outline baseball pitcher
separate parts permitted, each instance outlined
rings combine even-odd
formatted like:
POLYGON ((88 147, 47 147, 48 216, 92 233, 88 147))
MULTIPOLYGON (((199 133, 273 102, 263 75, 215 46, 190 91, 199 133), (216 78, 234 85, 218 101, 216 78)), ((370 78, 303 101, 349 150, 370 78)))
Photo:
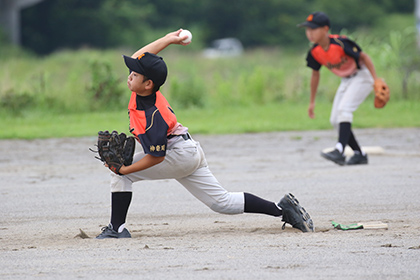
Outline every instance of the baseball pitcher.
POLYGON ((188 45, 182 42, 186 37, 179 37, 181 30, 170 33, 143 47, 130 56, 124 56, 124 61, 130 72, 127 82, 128 89, 132 92, 128 107, 130 131, 135 139, 141 144, 142 150, 132 156, 134 151, 130 138, 115 131, 111 133, 100 131, 98 137, 98 148, 100 158, 111 171, 111 216, 109 225, 103 228, 97 239, 114 238, 130 238, 131 235, 126 227, 126 218, 132 197, 133 183, 149 180, 166 179, 175 179, 186 188, 189 192, 213 211, 224 214, 259 213, 281 218, 286 223, 304 232, 314 231, 314 225, 309 215, 292 194, 287 194, 277 203, 268 201, 250 193, 238 192, 230 192, 223 188, 210 170, 203 151, 199 143, 194 140, 189 133, 187 128, 180 124, 168 102, 160 91, 160 87, 165 83, 167 76, 167 67, 163 59, 157 54, 171 44, 188 45))

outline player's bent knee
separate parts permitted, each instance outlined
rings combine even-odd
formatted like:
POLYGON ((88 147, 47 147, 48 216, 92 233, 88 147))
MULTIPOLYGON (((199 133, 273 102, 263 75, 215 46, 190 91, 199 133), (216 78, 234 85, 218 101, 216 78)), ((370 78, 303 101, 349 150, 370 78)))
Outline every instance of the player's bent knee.
POLYGON ((111 192, 131 192, 132 190, 132 183, 126 176, 122 176, 111 173, 111 182, 110 184, 111 188, 111 192))

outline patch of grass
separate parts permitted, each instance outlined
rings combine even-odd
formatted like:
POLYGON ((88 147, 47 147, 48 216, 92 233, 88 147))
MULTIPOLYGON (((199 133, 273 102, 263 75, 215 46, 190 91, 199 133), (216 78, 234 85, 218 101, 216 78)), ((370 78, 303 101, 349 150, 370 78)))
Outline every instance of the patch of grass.
POLYGON ((401 127, 420 127, 420 102, 400 101, 390 101, 383 109, 377 109, 373 107, 373 96, 371 95, 358 109, 355 114, 353 126, 361 128, 365 128, 376 127, 380 128, 401 127))
MULTIPOLYGON (((331 129, 329 118, 331 104, 326 102, 318 103, 315 110, 316 118, 311 120, 307 115, 307 104, 299 103, 286 102, 268 104, 257 106, 244 106, 222 107, 214 109, 204 109, 192 108, 180 110, 174 109, 179 121, 185 126, 187 126, 192 134, 226 134, 249 133, 280 131, 295 131, 331 129)), ((99 130, 115 130, 128 133, 128 116, 125 110, 121 110, 108 113, 101 113, 97 112, 91 113, 66 114, 32 113, 17 117, 2 115, 0 125, 0 139, 11 139, 18 138, 22 139, 96 136, 99 130)), ((372 100, 368 100, 356 111, 354 119, 354 128, 360 128, 377 127, 381 128, 404 127, 420 127, 420 103, 403 101, 391 102, 383 109, 374 109, 372 100)))
POLYGON ((128 115, 123 111, 118 112, 106 113, 90 113, 68 114, 61 115, 46 113, 32 113, 28 114, 23 117, 18 117, 4 116, 0 125, 0 139, 23 139, 46 138, 78 137, 89 136, 96 136, 99 130, 115 129, 121 132, 128 133, 128 115))

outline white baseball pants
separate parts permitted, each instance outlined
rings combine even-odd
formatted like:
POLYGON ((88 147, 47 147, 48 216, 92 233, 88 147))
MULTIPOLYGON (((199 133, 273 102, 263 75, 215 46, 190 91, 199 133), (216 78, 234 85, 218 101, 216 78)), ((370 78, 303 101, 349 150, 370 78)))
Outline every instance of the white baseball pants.
MULTIPOLYGON (((181 137, 173 138, 168 145, 167 152, 164 161, 145 170, 121 176, 115 174, 111 172, 111 192, 132 192, 132 183, 144 180, 175 179, 185 187, 189 192, 215 212, 226 214, 240 214, 244 212, 244 192, 229 192, 222 187, 210 170, 207 164, 204 153, 199 143, 191 139, 185 140, 181 137)), ((139 161, 145 155, 142 151, 134 155, 133 162, 139 161)))
POLYGON ((353 113, 367 97, 373 89, 373 85, 374 81, 369 71, 365 66, 361 66, 361 68, 354 77, 347 78, 342 78, 339 86, 335 95, 331 113, 330 118, 330 122, 337 130, 339 127, 339 123, 346 122, 352 123, 353 119, 353 113))

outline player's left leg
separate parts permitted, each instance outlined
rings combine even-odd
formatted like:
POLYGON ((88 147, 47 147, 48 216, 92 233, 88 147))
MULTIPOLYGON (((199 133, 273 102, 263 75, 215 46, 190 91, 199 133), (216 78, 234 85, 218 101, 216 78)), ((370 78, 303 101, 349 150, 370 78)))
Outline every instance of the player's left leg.
POLYGON ((221 186, 221 185, 206 165, 199 167, 197 170, 188 176, 176 180, 180 183, 194 196, 214 211, 223 214, 240 214, 244 212, 244 196, 243 192, 229 192, 221 186))
POLYGON ((282 215, 282 211, 280 207, 275 203, 261 198, 255 195, 248 193, 244 193, 244 212, 247 213, 251 213, 264 214, 273 216, 278 217, 282 215))
POLYGON ((240 192, 229 192, 221 186, 206 164, 200 167, 192 174, 184 178, 177 179, 189 192, 215 212, 226 214, 257 213, 278 217, 282 216, 282 220, 286 223, 288 223, 304 232, 313 231, 313 225, 308 213, 304 209, 300 207, 298 202, 290 199, 290 195, 286 195, 278 204, 274 202, 266 200, 253 194, 240 192))
POLYGON ((352 149, 354 151, 354 155, 345 163, 348 165, 367 164, 368 162, 368 157, 366 153, 362 150, 357 141, 352 131, 351 133, 348 144, 352 149))

